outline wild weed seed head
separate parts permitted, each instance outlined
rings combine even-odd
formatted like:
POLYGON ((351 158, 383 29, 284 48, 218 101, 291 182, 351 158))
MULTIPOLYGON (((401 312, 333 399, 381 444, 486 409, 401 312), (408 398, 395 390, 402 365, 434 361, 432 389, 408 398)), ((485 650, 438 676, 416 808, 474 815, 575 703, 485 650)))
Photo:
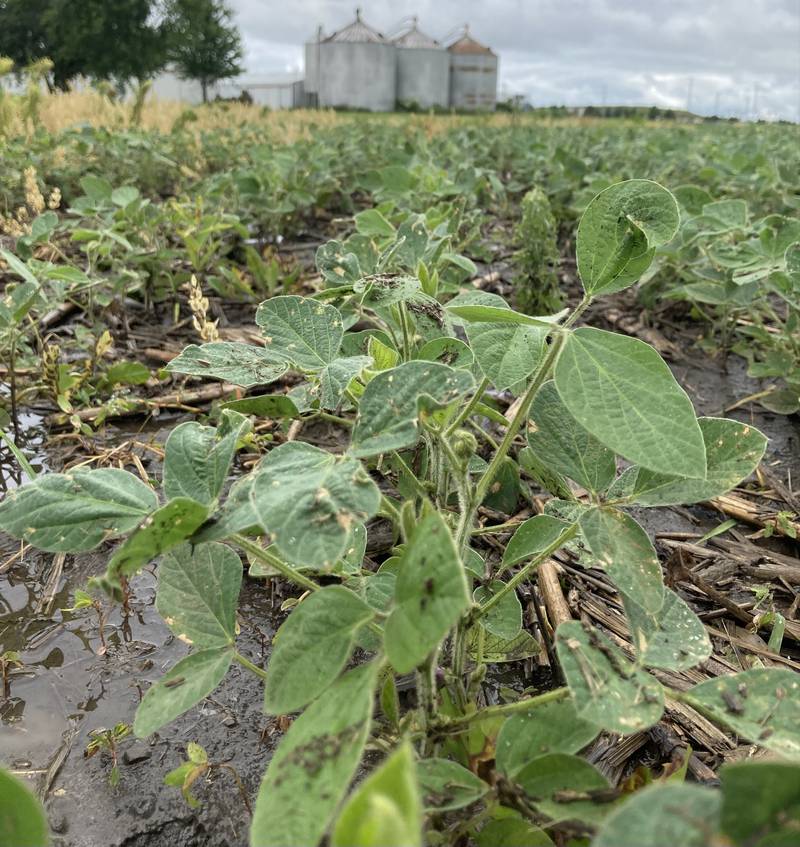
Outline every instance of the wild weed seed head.
POLYGON ((219 341, 219 333, 217 327, 218 321, 210 321, 207 315, 209 307, 209 300, 203 295, 202 288, 195 275, 192 275, 190 280, 186 285, 189 296, 188 304, 192 313, 192 324, 204 342, 214 342, 219 341))
POLYGON ((40 214, 46 209, 46 203, 38 184, 36 169, 32 165, 24 170, 25 201, 29 209, 36 215, 40 214))

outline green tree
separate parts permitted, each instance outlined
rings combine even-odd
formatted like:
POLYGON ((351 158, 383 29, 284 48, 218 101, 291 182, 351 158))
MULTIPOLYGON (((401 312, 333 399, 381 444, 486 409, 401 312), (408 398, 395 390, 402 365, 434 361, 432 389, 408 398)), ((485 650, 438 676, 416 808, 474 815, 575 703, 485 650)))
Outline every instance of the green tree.
POLYGON ((169 31, 168 57, 175 65, 180 77, 199 80, 202 88, 203 102, 207 101, 208 87, 219 80, 238 75, 242 69, 240 63, 243 56, 240 34, 233 20, 232 11, 223 0, 169 0, 167 7, 167 24, 169 31))

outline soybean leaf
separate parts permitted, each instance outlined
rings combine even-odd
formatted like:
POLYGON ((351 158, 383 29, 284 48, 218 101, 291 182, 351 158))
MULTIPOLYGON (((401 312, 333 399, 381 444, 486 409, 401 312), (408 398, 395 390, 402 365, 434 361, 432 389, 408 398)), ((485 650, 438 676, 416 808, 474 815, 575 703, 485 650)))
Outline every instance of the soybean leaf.
POLYGON ((251 488, 251 502, 259 523, 271 534, 273 543, 288 560, 316 567, 331 567, 344 555, 353 523, 363 523, 377 512, 380 501, 380 491, 359 462, 349 457, 338 458, 325 451, 304 443, 288 442, 272 450, 260 464, 251 488))
POLYGON ((711 499, 729 491, 750 475, 758 465, 765 451, 767 440, 760 431, 750 425, 730 419, 710 418, 698 418, 706 449, 707 469, 705 480, 689 480, 674 476, 659 474, 643 468, 628 469, 625 481, 627 490, 625 494, 630 501, 645 506, 657 506, 693 503, 711 499))
POLYGON ((385 644, 388 659, 398 673, 407 673, 422 663, 470 604, 464 570, 450 532, 441 515, 432 509, 428 509, 403 552, 396 583, 395 606, 386 622, 385 631, 385 644))
POLYGON ((269 714, 284 714, 296 711, 317 697, 336 680, 350 657, 358 629, 373 617, 373 611, 352 592, 340 586, 330 586, 313 593, 297 606, 275 634, 274 647, 268 668, 265 689, 265 711, 269 714))
POLYGON ((238 555, 230 548, 222 544, 213 542, 194 545, 184 544, 163 555, 158 568, 157 610, 177 637, 200 648, 220 647, 234 644, 236 621, 235 617, 242 576, 242 564, 238 555))
POLYGON ((616 470, 615 455, 574 419, 561 399, 553 381, 547 381, 537 392, 530 411, 527 435, 528 443, 536 455, 551 469, 572 479, 588 490, 596 493, 604 490, 613 481, 616 470))
POLYGON ((357 256, 346 248, 340 241, 331 240, 320 246, 317 250, 315 258, 317 268, 327 282, 337 286, 358 281, 362 277, 362 273, 357 256))
POLYGON ((332 847, 386 847, 390 845, 401 845, 405 847, 422 847, 422 812, 413 751, 407 740, 374 772, 362 783, 345 804, 334 827, 331 841, 332 847))
POLYGON ((224 503, 214 517, 201 526, 192 538, 193 543, 226 539, 233 534, 253 529, 261 530, 258 518, 253 507, 250 497, 254 476, 250 475, 241 478, 232 486, 224 503))
POLYGON ((343 334, 342 316, 335 307, 315 300, 294 295, 274 297, 260 304, 257 311, 255 320, 264 334, 267 347, 272 355, 303 370, 317 371, 337 357, 343 334))
POLYGON ((592 847, 663 847, 667 845, 679 845, 683 847, 707 847, 718 827, 721 799, 718 792, 695 785, 672 783, 657 783, 637 792, 607 818, 594 842, 592 847))
POLYGON ((457 762, 441 758, 422 759, 417 764, 417 772, 423 798, 423 804, 426 811, 433 812, 451 811, 463 808, 477 801, 489 792, 489 785, 457 762))
POLYGON ((604 635, 575 621, 563 623, 558 629, 556 639, 558 658, 574 700, 576 710, 580 717, 610 731, 628 734, 648 728, 660 720, 664 707, 664 692, 660 684, 646 672, 636 669, 604 635))
POLYGON ((671 193, 651 180, 635 179, 614 184, 599 194, 589 203, 579 223, 576 239, 576 254, 578 269, 585 291, 592 296, 618 291, 634 283, 644 272, 651 262, 655 248, 662 246, 672 240, 680 225, 680 214, 677 202, 671 193))
POLYGON ((474 837, 477 847, 526 847, 551 847, 554 843, 545 831, 532 824, 518 813, 504 807, 499 807, 494 811, 495 818, 489 821, 474 837))
POLYGON ((483 323, 511 324, 537 327, 551 329, 556 320, 560 316, 544 317, 535 317, 515 311, 507 306, 476 304, 455 304, 447 306, 447 310, 458 317, 468 322, 483 323))
POLYGON ((51 552, 80 552, 92 549, 106 539, 130 532, 158 505, 156 494, 139 479, 127 471, 110 469, 76 470, 60 474, 41 475, 27 484, 8 492, 0 504, 0 528, 15 538, 24 539, 39 549, 51 552))
POLYGON ((362 211, 355 215, 354 220, 357 232, 370 237, 391 237, 395 235, 395 228, 384 216, 381 212, 374 208, 362 211))
POLYGON ((470 369, 474 361, 474 356, 468 345, 456 338, 446 337, 440 337, 432 340, 423 345, 415 355, 415 359, 436 362, 458 369, 470 369))
POLYGON ((268 418, 296 418, 300 412, 292 398, 283 394, 275 394, 273 395, 263 395, 227 401, 218 405, 221 410, 228 409, 242 414, 268 418))
POLYGON ((250 844, 254 847, 285 847, 289 845, 316 845, 324 834, 358 766, 369 731, 377 669, 375 663, 358 667, 345 674, 294 721, 272 757, 259 789, 250 834, 250 844))
MULTIPOLYGON (((484 662, 498 663, 518 661, 540 655, 542 648, 538 641, 529 633, 523 630, 514 638, 509 640, 487 633, 483 637, 483 649, 481 654, 484 662)), ((468 650, 471 657, 476 658, 478 649, 479 629, 474 626, 470 631, 468 646, 468 650)))
POLYGON ((345 390, 353 379, 359 375, 363 370, 372 364, 372 358, 368 356, 352 356, 354 357, 338 358, 327 365, 319 372, 319 392, 320 404, 323 409, 336 409, 341 402, 345 390))
POLYGON ((574 793, 587 793, 591 796, 592 792, 605 793, 609 787, 608 780, 593 766, 581 758, 563 753, 550 753, 537 758, 530 762, 515 775, 514 780, 526 793, 537 810, 547 816, 551 825, 564 820, 576 820, 588 823, 596 823, 603 819, 610 809, 608 803, 598 804, 589 799, 575 799, 574 793), (563 792, 569 792, 565 798, 563 792))
POLYGON ((491 381, 497 390, 507 390, 525 381, 534 371, 544 355, 546 337, 551 327, 496 323, 469 323, 466 328, 466 333, 478 365, 485 377, 491 381))
POLYGON ((361 398, 353 433, 350 451, 353 456, 363 457, 413 446, 419 437, 419 418, 422 413, 446 406, 467 393, 474 387, 474 380, 470 373, 433 362, 411 361, 393 369, 381 372, 368 384, 361 398))
POLYGON ((722 787, 721 831, 736 844, 783 845, 788 846, 796 843, 800 832, 800 766, 794 763, 779 761, 757 761, 749 760, 724 765, 721 771, 722 787))
POLYGON ((513 514, 516 509, 516 505, 520 495, 519 465, 511 457, 505 456, 501 461, 487 493, 482 502, 488 508, 507 514, 513 514))
POLYGON ((497 767, 512 777, 533 759, 551 753, 577 754, 600 733, 597 725, 579 717, 571 698, 538 706, 528 711, 511 716, 504 723, 496 741, 496 759, 497 767))
POLYGON ((772 668, 758 668, 708 680, 689 689, 690 703, 702 709, 705 714, 752 742, 788 758, 800 759, 800 681, 797 674, 789 670, 772 668))
POLYGON ((664 599, 664 589, 661 568, 656 552, 647 534, 641 526, 629 516, 617 510, 608 508, 593 508, 580 515, 579 523, 584 538, 592 554, 620 592, 630 598, 648 612, 655 613, 660 610, 664 599))
MULTIPOLYGON (((522 608, 518 597, 515 591, 509 591, 489 612, 480 618, 478 622, 486 631, 506 641, 513 640, 520 632, 522 628, 522 608)), ((479 605, 486 602, 503 589, 505 584, 500 580, 492 580, 491 584, 477 587, 473 594, 473 601, 479 605)))
POLYGON ((504 552, 501 571, 518 563, 535 557, 552 545, 570 524, 552 516, 543 514, 529 518, 518 527, 509 541, 504 552))
POLYGON ((631 461, 658 472, 698 479, 705 479, 706 457, 703 437, 690 400, 675 380, 666 364, 652 347, 640 340, 589 327, 582 327, 570 333, 559 356, 555 369, 555 382, 558 392, 571 415, 603 444, 631 461))
POLYGON ((285 373, 288 366, 285 361, 278 360, 272 353, 260 347, 236 342, 212 342, 201 345, 189 345, 176 357, 167 364, 167 371, 199 377, 210 377, 244 387, 272 383, 285 373))
POLYGON ((233 660, 233 649, 229 646, 199 650, 185 657, 175 664, 170 671, 148 689, 137 710, 133 727, 135 735, 140 738, 148 736, 191 708, 211 693, 223 679, 233 660))
POLYGON ((42 809, 34 794, 20 781, 16 779, 4 770, 0 768, 0 844, 16 847, 44 847, 49 843, 48 824, 42 809))
POLYGON ((663 606, 655 613, 648 612, 624 594, 622 596, 625 612, 631 631, 631 637, 640 660, 644 666, 674 670, 686 670, 703 662, 711 655, 712 645, 702 622, 681 597, 665 587, 663 606))
POLYGON ((172 431, 166 441, 163 474, 163 484, 165 495, 169 498, 184 496, 208 505, 217 498, 225 482, 230 464, 233 458, 237 442, 250 430, 250 423, 245 417, 237 412, 225 410, 219 427, 203 426, 193 421, 182 423, 172 431))

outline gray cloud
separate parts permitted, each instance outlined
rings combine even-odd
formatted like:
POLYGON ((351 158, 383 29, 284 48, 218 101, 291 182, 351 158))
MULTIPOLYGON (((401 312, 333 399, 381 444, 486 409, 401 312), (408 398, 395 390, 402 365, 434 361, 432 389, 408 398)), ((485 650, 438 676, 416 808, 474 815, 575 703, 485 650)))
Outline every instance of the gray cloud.
MULTIPOLYGON (((421 28, 440 39, 457 26, 469 21, 473 34, 500 54, 500 92, 525 95, 534 105, 643 104, 682 108, 689 102, 693 110, 703 113, 800 120, 800 0, 543 0, 418 0, 401 8, 388 0, 363 0, 363 18, 379 30, 391 31, 404 15, 418 14, 421 28)), ((247 77, 302 69, 303 45, 321 24, 328 33, 351 22, 357 0, 297 0, 279 6, 274 0, 230 0, 245 41, 247 77)))

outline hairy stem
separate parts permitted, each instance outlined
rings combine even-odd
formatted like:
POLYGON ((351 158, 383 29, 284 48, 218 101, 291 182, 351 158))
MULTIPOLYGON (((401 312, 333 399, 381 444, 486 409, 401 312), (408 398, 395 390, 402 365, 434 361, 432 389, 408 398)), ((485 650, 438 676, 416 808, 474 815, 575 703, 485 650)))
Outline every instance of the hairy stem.
POLYGON ((235 534, 230 537, 232 541, 249 555, 265 564, 269 565, 290 581, 310 591, 315 591, 319 589, 319 585, 273 554, 240 534, 235 534))
POLYGON ((234 661, 241 665, 263 680, 267 680, 267 674, 265 670, 256 665, 241 654, 234 650, 234 661))
POLYGON ((501 716, 505 716, 529 710, 550 703, 566 699, 570 693, 568 687, 561 687, 536 696, 508 703, 490 706, 476 712, 453 719, 440 718, 438 726, 447 732, 460 731, 468 728, 471 723, 501 716))

